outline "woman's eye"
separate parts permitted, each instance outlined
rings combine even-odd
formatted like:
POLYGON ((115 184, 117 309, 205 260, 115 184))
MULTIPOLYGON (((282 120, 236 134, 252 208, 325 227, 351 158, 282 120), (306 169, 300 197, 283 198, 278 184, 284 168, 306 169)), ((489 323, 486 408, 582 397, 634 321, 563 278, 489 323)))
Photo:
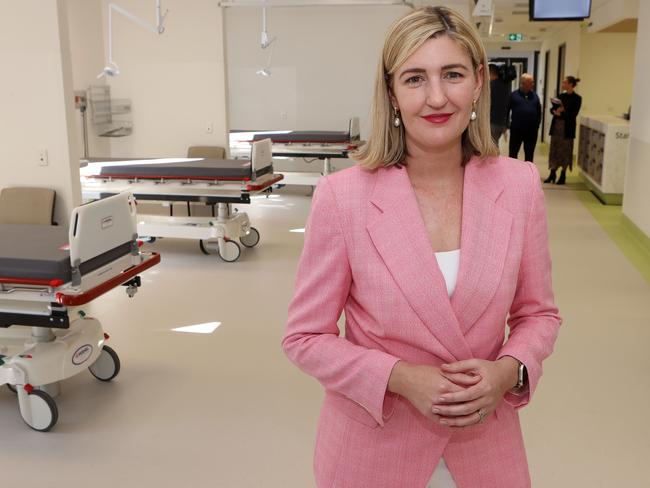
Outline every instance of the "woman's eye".
POLYGON ((463 76, 461 73, 457 72, 448 72, 443 76, 448 79, 457 80, 463 78, 463 76))
POLYGON ((404 82, 408 85, 416 85, 424 81, 424 78, 420 75, 417 75, 410 77, 404 82))

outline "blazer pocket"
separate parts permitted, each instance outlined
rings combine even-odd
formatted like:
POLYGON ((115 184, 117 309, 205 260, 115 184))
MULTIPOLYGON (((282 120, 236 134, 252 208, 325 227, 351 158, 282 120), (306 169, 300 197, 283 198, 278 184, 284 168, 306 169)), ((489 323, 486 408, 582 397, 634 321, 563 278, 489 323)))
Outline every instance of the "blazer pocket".
MULTIPOLYGON (((324 408, 332 408, 345 415, 349 418, 357 422, 373 429, 379 426, 379 425, 369 412, 359 404, 338 393, 327 390, 324 402, 324 408)), ((397 395, 388 392, 384 401, 384 412, 385 414, 384 421, 387 421, 393 413, 397 395)))

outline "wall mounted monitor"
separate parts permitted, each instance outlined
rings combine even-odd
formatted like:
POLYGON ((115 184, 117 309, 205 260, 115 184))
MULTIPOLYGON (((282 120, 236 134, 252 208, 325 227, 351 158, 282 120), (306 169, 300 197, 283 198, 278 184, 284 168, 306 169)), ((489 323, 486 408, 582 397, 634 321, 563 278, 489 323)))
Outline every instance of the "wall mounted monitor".
POLYGON ((579 21, 589 17, 591 8, 591 0, 529 0, 529 19, 532 21, 579 21))

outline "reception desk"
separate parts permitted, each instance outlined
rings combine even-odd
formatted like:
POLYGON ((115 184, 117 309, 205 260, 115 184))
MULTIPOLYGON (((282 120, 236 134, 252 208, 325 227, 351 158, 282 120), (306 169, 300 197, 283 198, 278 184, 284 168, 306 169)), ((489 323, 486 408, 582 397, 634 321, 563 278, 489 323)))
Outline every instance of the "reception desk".
POLYGON ((622 203, 629 138, 629 122, 621 117, 611 116, 582 116, 580 120, 578 155, 578 167, 585 182, 590 189, 603 203, 611 205, 621 205, 622 203))

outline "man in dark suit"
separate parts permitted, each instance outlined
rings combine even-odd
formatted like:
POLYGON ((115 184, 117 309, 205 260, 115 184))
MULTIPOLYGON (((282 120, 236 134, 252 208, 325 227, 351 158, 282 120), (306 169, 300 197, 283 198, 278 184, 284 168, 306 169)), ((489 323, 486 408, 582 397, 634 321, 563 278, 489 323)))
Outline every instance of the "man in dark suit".
POLYGON ((516 159, 523 141, 524 148, 525 160, 533 163, 533 157, 536 144, 538 131, 541 120, 541 106, 539 98, 533 90, 534 86, 534 78, 529 74, 523 74, 521 77, 520 88, 511 93, 508 106, 508 111, 510 118, 510 131, 509 156, 516 159))
POLYGON ((508 104, 510 93, 509 84, 502 79, 499 74, 499 67, 495 64, 489 63, 490 84, 491 104, 490 122, 491 126, 491 134, 494 141, 497 146, 500 138, 507 128, 508 104))

